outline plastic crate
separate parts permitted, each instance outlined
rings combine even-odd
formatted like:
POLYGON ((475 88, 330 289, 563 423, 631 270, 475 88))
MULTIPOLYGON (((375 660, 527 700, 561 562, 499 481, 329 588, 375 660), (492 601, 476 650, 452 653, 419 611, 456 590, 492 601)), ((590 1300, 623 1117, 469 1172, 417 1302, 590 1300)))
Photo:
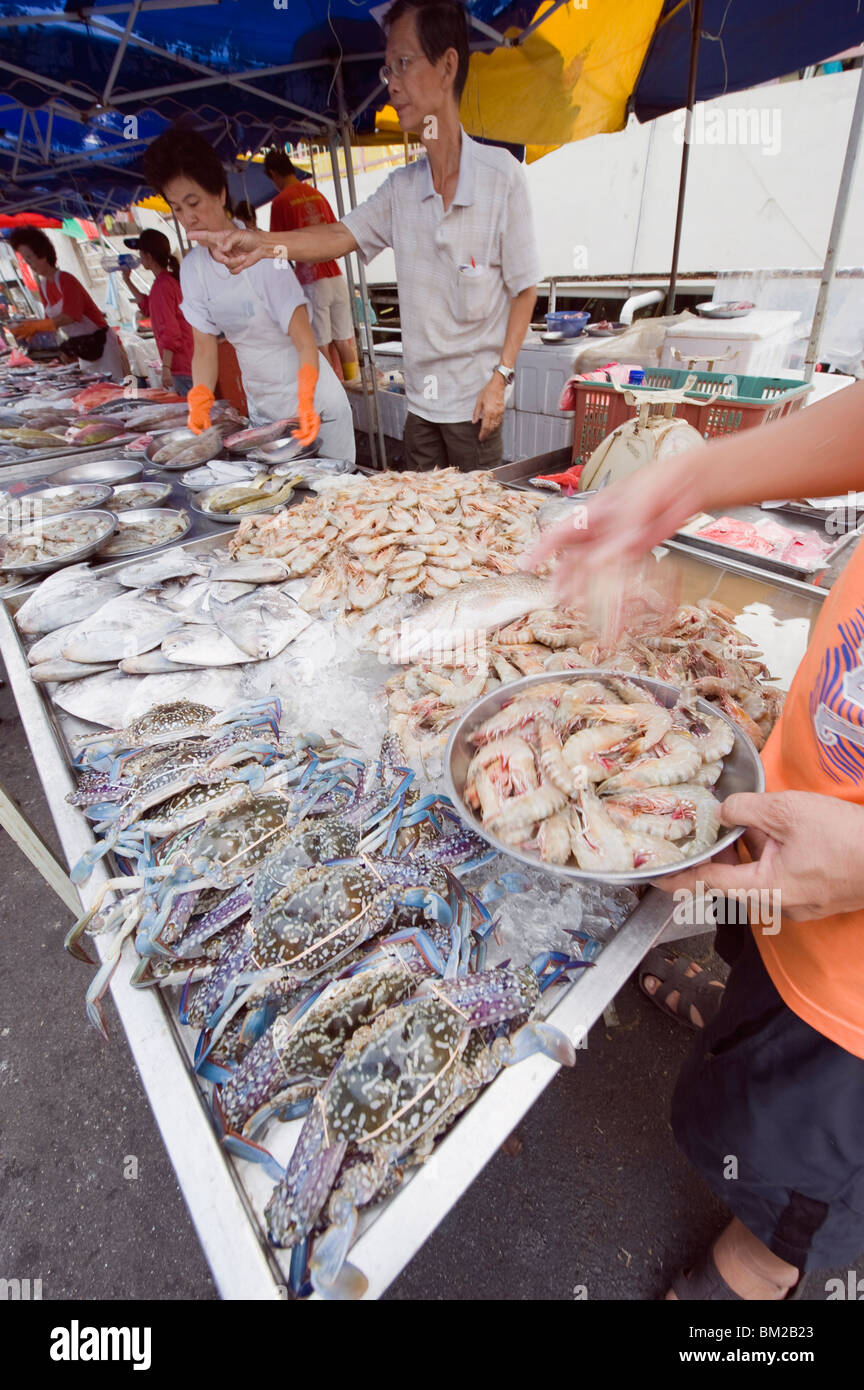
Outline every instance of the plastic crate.
MULTIPOLYGON (((647 368, 642 385, 626 387, 638 397, 640 391, 664 389, 681 390, 689 376, 696 376, 697 381, 688 393, 690 399, 671 405, 672 414, 687 420, 706 439, 764 424, 803 406, 810 384, 784 378, 687 371, 673 368, 647 368)), ((624 394, 608 383, 588 381, 569 383, 576 399, 573 439, 573 460, 585 462, 597 446, 620 425, 633 418, 636 412, 625 400, 624 394)), ((662 413, 666 407, 659 403, 650 405, 650 413, 662 413)))

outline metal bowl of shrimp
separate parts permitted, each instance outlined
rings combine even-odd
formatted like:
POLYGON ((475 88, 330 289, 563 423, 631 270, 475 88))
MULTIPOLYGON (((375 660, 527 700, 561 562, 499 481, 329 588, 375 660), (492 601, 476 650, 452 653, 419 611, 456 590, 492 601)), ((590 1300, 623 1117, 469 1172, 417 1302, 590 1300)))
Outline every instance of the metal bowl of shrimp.
POLYGON ((467 707, 451 732, 444 761, 449 793, 463 820, 502 853, 567 879, 638 885, 699 866, 739 839, 744 828, 721 826, 718 805, 732 793, 765 791, 764 772, 757 749, 745 731, 706 699, 690 696, 672 684, 624 672, 588 669, 533 675, 497 688, 467 707))

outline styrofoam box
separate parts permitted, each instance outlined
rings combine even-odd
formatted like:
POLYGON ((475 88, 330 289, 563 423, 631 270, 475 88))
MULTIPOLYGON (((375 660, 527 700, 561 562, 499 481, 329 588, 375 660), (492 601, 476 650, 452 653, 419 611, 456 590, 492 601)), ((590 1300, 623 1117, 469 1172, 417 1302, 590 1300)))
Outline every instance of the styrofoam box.
POLYGON ((572 366, 576 349, 584 347, 587 340, 581 337, 554 344, 535 343, 523 345, 516 358, 515 403, 516 410, 536 413, 542 415, 558 415, 558 404, 565 384, 572 373, 572 366))
POLYGON ((385 390, 379 392, 379 404, 382 427, 385 434, 397 440, 403 438, 408 409, 405 394, 385 390))
POLYGON ((513 445, 512 461, 531 458, 557 449, 571 447, 573 432, 573 420, 570 414, 549 415, 516 410, 514 414, 515 434, 513 445))
POLYGON ((774 375, 782 372, 786 365, 796 322, 800 316, 798 311, 753 310, 745 316, 735 319, 698 319, 677 326, 666 334, 660 362, 661 367, 688 368, 754 375, 774 375), (673 356, 673 349, 677 350, 681 357, 673 356))

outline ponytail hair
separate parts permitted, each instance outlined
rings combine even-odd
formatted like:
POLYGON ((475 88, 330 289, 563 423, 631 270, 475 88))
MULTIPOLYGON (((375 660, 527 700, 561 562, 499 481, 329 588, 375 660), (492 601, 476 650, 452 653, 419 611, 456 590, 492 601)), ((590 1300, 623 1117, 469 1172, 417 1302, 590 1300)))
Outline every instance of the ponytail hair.
POLYGON ((165 268, 176 280, 179 280, 179 264, 176 256, 172 252, 168 258, 165 268))

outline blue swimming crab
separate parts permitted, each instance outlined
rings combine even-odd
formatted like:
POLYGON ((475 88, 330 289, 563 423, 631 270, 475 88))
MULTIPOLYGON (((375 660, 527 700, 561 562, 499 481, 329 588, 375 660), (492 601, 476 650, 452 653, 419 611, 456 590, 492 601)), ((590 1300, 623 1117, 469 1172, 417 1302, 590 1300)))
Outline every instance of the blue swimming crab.
POLYGON ((324 1088, 316 1094, 285 1175, 268 1202, 266 1216, 270 1240, 279 1247, 298 1247, 318 1228, 329 1195, 324 1234, 316 1240, 309 1266, 314 1289, 326 1297, 360 1297, 366 1288, 365 1276, 346 1263, 359 1207, 378 1198, 406 1158, 421 1161, 439 1134, 499 1071, 540 1051, 566 1066, 575 1063, 575 1051, 565 1034, 533 1017, 543 985, 580 963, 546 955, 519 969, 507 966, 450 981, 427 980, 410 999, 387 1009, 354 1033, 324 1088))

